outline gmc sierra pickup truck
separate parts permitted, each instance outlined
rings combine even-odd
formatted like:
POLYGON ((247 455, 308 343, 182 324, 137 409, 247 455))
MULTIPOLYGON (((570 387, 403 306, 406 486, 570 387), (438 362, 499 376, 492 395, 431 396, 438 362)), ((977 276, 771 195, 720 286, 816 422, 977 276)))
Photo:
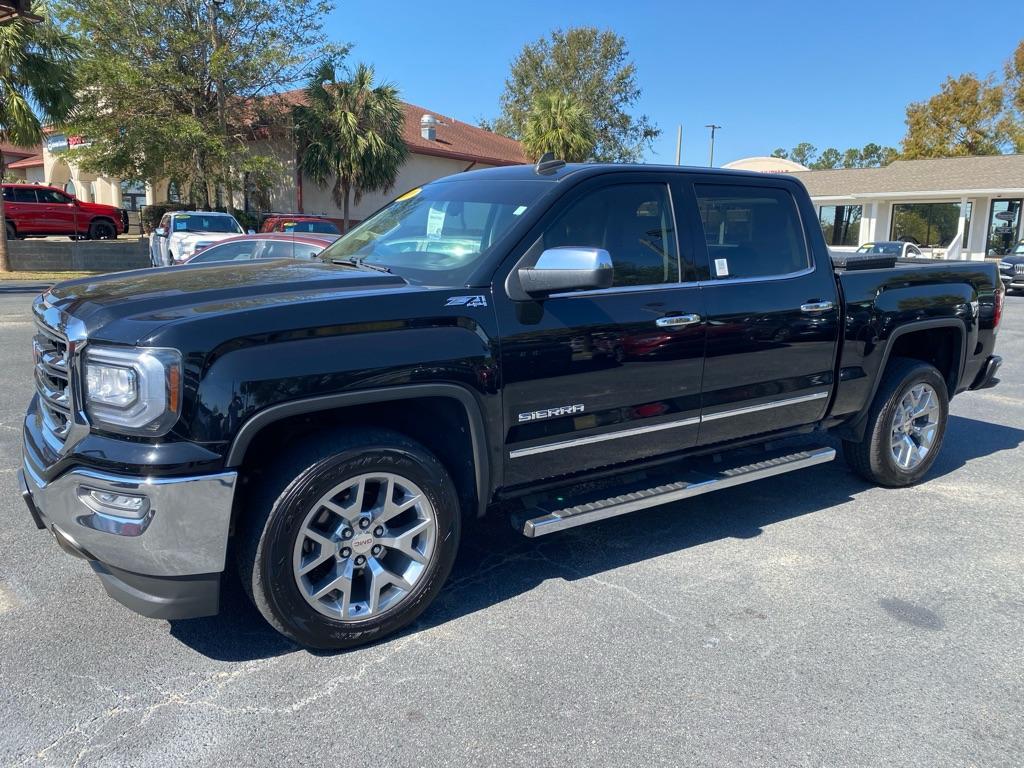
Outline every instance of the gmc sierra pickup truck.
POLYGON ((88 560, 110 595, 141 614, 173 620, 216 613, 224 571, 233 568, 269 624, 305 647, 342 648, 377 639, 412 622, 440 592, 469 524, 485 514, 504 515, 529 538, 831 461, 838 440, 852 469, 876 485, 905 486, 923 479, 940 451, 952 395, 992 385, 1001 359, 993 354, 1004 295, 995 262, 832 262, 806 189, 787 176, 653 166, 544 163, 458 174, 405 193, 325 250, 320 261, 276 261, 185 266, 86 278, 59 284, 35 300, 35 388, 25 421, 21 490, 33 520, 67 551, 88 560))

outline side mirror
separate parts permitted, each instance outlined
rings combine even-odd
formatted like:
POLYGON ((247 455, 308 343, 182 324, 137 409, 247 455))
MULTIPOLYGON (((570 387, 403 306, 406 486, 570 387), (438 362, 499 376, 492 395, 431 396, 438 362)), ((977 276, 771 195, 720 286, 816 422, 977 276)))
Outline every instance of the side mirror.
POLYGON ((555 293, 581 290, 610 288, 613 283, 613 264, 609 253, 605 249, 576 247, 558 247, 544 250, 534 266, 519 268, 518 273, 519 281, 524 291, 532 297, 542 297, 555 293))
POLYGON ((166 228, 162 227, 157 227, 154 231, 155 235, 159 237, 167 237, 167 232, 166 228))

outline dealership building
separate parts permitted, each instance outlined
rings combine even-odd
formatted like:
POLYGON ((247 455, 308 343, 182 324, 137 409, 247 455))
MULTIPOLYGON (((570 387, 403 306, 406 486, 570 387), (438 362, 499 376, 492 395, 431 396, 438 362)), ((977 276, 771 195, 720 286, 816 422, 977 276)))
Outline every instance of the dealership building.
POLYGON ((1021 210, 1024 199, 1024 154, 912 160, 899 160, 881 168, 822 170, 810 170, 788 160, 762 157, 734 161, 723 167, 774 173, 788 173, 801 180, 809 191, 829 246, 838 250, 853 249, 864 243, 900 239, 916 243, 934 257, 981 259, 1005 254, 1021 239, 1021 210))
MULTIPOLYGON (((353 221, 361 220, 401 192, 445 176, 467 170, 522 163, 526 161, 519 142, 472 125, 404 103, 404 140, 410 152, 391 190, 365 194, 358 204, 350 203, 350 216, 353 221)), ((167 201, 180 202, 188 199, 187 191, 173 179, 125 180, 86 171, 69 159, 68 151, 86 139, 53 131, 47 134, 41 150, 8 147, 12 152, 9 173, 18 178, 59 187, 83 200, 114 205, 136 212, 144 205, 167 201)), ((235 208, 257 211, 261 208, 282 212, 317 214, 340 220, 343 212, 334 203, 329 189, 318 186, 296 168, 296 148, 290 141, 283 139, 258 148, 259 152, 277 157, 284 171, 282 178, 266 194, 269 205, 260 206, 246 191, 238 191, 235 208)), ((297 104, 301 90, 282 95, 297 104)))

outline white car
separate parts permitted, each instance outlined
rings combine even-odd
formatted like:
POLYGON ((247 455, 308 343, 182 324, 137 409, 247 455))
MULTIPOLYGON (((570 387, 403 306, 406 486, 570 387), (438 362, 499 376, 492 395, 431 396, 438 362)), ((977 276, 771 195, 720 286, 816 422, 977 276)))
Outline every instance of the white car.
POLYGON ((183 263, 200 251, 218 241, 244 234, 243 229, 232 215, 225 213, 201 211, 173 211, 165 214, 157 227, 150 236, 150 251, 151 261, 154 266, 170 266, 183 263))
POLYGON ((899 258, 924 258, 924 254, 917 245, 909 242, 899 241, 881 241, 866 243, 860 246, 855 253, 860 254, 866 254, 892 256, 899 258))

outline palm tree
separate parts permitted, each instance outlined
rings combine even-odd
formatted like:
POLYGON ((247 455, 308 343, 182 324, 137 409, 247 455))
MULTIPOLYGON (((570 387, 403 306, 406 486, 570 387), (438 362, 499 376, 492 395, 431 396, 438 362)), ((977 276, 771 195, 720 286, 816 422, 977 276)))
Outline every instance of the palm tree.
MULTIPOLYGON (((75 85, 74 76, 77 47, 74 41, 48 20, 37 24, 23 18, 17 18, 0 27, 0 141, 22 146, 37 146, 43 139, 42 123, 59 124, 68 116, 74 104, 75 85)), ((8 227, 0 232, 0 271, 10 271, 7 242, 8 227)), ((6 175, 6 168, 0 153, 0 180, 6 175)), ((4 219, 2 194, 0 196, 0 219, 4 219)), ((36 6, 32 11, 41 16, 45 10, 36 6)))
POLYGON ((539 95, 533 104, 524 126, 522 143, 528 155, 535 159, 542 157, 545 153, 550 152, 557 158, 570 162, 583 162, 591 157, 596 144, 596 133, 591 118, 582 102, 567 93, 547 92, 539 95))
POLYGON ((339 81, 334 61, 321 62, 311 76, 305 90, 306 104, 296 108, 295 117, 300 169, 322 188, 330 185, 333 199, 343 211, 344 231, 348 231, 350 219, 350 201, 358 204, 365 193, 392 188, 409 151, 403 139, 404 112, 396 87, 387 83, 374 86, 374 69, 362 63, 344 79, 339 81))

